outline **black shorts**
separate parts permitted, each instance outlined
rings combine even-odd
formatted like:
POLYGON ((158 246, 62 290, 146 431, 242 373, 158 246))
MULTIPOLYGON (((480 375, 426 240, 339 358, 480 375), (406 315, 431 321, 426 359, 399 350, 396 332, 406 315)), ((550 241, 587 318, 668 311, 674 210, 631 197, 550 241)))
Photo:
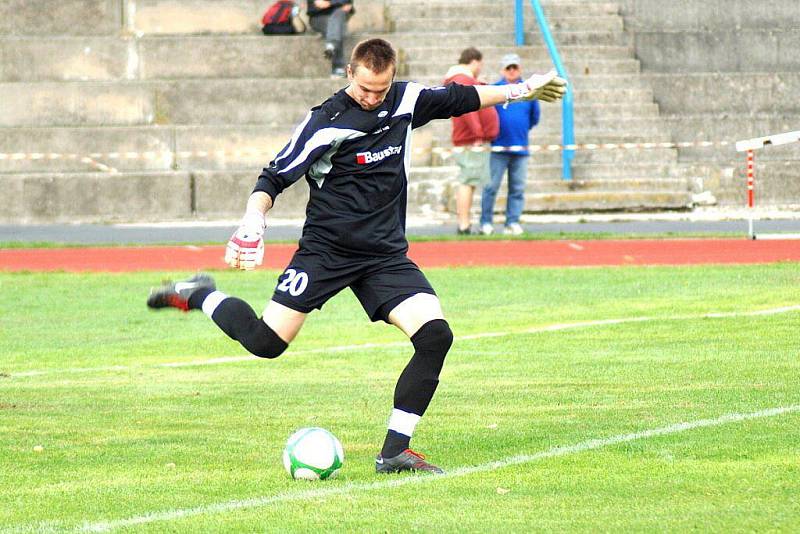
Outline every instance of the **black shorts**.
POLYGON ((404 255, 399 256, 363 258, 346 257, 327 252, 316 252, 300 249, 294 255, 284 272, 280 275, 272 300, 299 312, 308 313, 315 309, 321 309, 325 302, 346 287, 350 287, 369 317, 373 321, 383 320, 388 322, 388 313, 400 302, 417 293, 436 294, 417 265, 404 255))

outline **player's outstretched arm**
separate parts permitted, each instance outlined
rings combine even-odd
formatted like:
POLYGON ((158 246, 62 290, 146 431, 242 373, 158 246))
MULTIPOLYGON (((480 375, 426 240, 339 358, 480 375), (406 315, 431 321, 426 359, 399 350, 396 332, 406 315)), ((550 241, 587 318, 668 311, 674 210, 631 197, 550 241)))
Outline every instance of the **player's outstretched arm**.
POLYGON ((523 82, 498 86, 492 85, 480 85, 474 86, 478 92, 482 108, 493 106, 498 104, 537 99, 546 102, 554 102, 562 98, 566 91, 567 81, 557 76, 556 71, 551 71, 545 74, 534 74, 523 82))
POLYGON ((272 206, 272 199, 268 194, 261 191, 256 191, 249 197, 245 214, 238 229, 231 237, 226 247, 225 262, 232 267, 244 270, 252 270, 262 264, 264 252, 263 237, 265 226, 265 215, 272 206))

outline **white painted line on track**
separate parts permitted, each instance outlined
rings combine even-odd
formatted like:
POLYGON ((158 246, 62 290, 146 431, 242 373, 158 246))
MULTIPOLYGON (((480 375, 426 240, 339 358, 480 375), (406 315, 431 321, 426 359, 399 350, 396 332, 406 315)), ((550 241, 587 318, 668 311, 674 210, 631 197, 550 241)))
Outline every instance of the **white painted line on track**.
POLYGON ((745 413, 732 413, 715 418, 683 422, 638 432, 602 438, 591 439, 571 445, 556 447, 530 455, 518 455, 480 465, 457 468, 442 475, 410 476, 368 483, 346 483, 339 486, 284 493, 276 495, 229 501, 188 508, 147 513, 123 519, 95 522, 85 522, 75 530, 81 532, 104 532, 158 522, 165 522, 202 515, 223 513, 243 509, 261 508, 276 503, 305 501, 382 489, 389 489, 407 485, 436 482, 504 468, 603 448, 633 441, 676 434, 699 428, 712 427, 739 422, 800 412, 800 404, 745 413))
MULTIPOLYGON (((455 341, 462 341, 523 334, 531 334, 641 322, 658 321, 669 321, 767 316, 800 311, 800 304, 775 308, 751 311, 711 312, 705 314, 670 316, 648 316, 586 321, 539 326, 519 331, 495 332, 487 332, 455 337, 455 341)), ((177 368, 212 365, 261 360, 254 356, 233 356, 191 361, 159 363, 139 366, 120 366, 50 369, 9 373, 11 378, 30 377, 55 374, 73 374, 112 371, 129 371, 159 368, 177 368)), ((410 344, 408 340, 398 342, 371 343, 347 345, 292 351, 291 355, 329 353, 378 348, 406 347, 410 344)))

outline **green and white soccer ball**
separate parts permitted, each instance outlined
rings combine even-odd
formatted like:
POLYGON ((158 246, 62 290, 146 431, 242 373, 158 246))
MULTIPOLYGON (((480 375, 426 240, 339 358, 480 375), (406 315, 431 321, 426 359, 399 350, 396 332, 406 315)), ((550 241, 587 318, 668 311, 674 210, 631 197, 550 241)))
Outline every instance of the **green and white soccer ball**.
POLYGON ((322 428, 311 427, 298 430, 289 437, 283 453, 283 463, 287 471, 294 479, 315 480, 323 480, 335 477, 338 471, 343 466, 344 454, 342 446, 338 439, 330 432, 322 428))

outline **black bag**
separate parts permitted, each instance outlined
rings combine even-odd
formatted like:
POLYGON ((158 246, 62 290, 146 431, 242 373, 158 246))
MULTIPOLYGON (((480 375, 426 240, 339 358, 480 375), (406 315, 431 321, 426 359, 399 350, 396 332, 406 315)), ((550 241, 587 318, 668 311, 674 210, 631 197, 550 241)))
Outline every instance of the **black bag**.
POLYGON ((298 16, 299 8, 293 0, 278 0, 267 9, 262 18, 262 32, 266 35, 274 35, 303 33, 305 30, 305 25, 298 16))

